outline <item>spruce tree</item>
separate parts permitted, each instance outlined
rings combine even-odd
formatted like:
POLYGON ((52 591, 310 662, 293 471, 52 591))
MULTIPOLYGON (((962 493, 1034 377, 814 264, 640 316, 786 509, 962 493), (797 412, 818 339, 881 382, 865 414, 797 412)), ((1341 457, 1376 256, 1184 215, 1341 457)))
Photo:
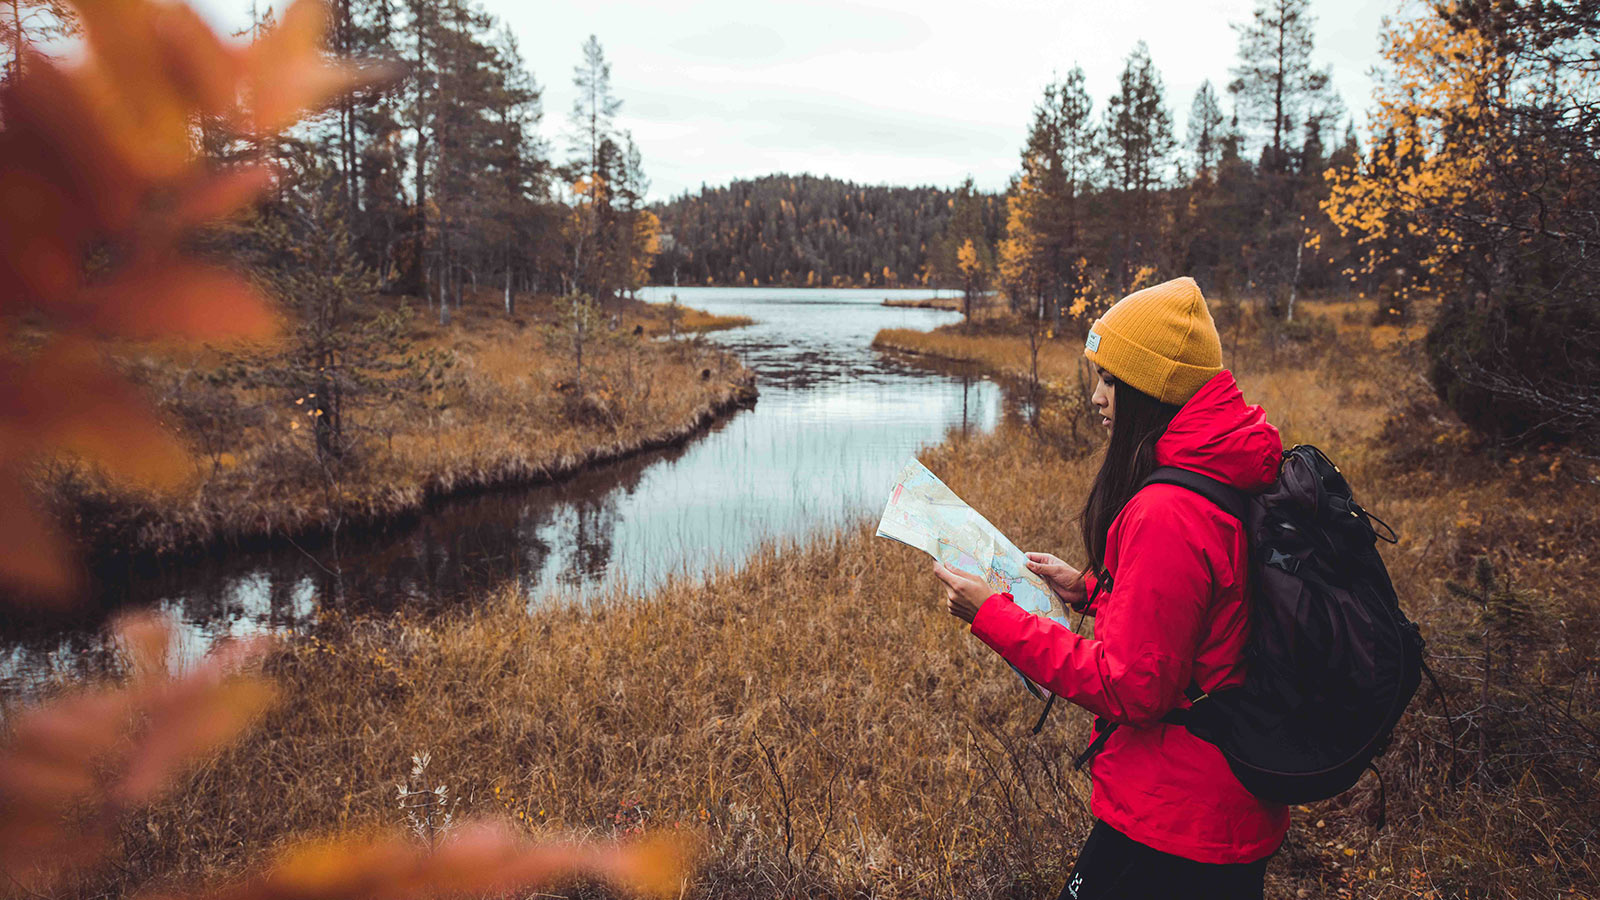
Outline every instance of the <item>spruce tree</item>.
POLYGON ((1163 84, 1143 41, 1139 42, 1127 58, 1117 92, 1108 100, 1103 119, 1103 161, 1112 194, 1110 200, 1116 207, 1108 226, 1118 239, 1112 253, 1115 268, 1125 283, 1137 268, 1164 264, 1157 256, 1162 230, 1158 193, 1167 180, 1174 143, 1170 114, 1165 105, 1163 84))
POLYGON ((583 47, 583 61, 574 67, 573 84, 579 91, 569 115, 572 130, 569 137, 570 161, 567 175, 580 186, 572 243, 571 269, 574 287, 604 302, 609 295, 603 285, 610 262, 606 257, 608 243, 615 244, 607 230, 614 224, 611 207, 612 182, 621 162, 621 151, 615 140, 614 120, 623 103, 612 94, 611 67, 596 36, 592 34, 583 47))
POLYGON ((79 31, 77 15, 71 6, 61 0, 4 0, 0 5, 0 52, 4 52, 3 81, 8 84, 22 74, 24 57, 29 52, 43 52, 54 41, 75 35, 79 31))
POLYGON ((1197 90, 1192 101, 1187 130, 1187 147, 1193 157, 1195 175, 1201 179, 1213 178, 1222 150, 1224 118, 1216 93, 1208 78, 1197 90))
POLYGON ((1330 114, 1328 99, 1329 70, 1312 65, 1314 16, 1309 12, 1309 0, 1259 0, 1250 22, 1233 26, 1239 38, 1239 64, 1232 69, 1235 78, 1228 86, 1247 125, 1256 130, 1262 141, 1261 163, 1264 170, 1276 174, 1290 169, 1294 155, 1293 137, 1297 129, 1330 114))
POLYGON ((542 89, 527 70, 515 38, 510 29, 502 26, 493 45, 494 75, 488 99, 491 142, 485 157, 497 191, 491 192, 491 212, 483 225, 490 250, 499 269, 505 314, 515 314, 514 298, 519 272, 525 281, 539 261, 531 249, 537 245, 537 226, 550 223, 538 210, 547 190, 548 166, 537 131, 542 115, 542 89))

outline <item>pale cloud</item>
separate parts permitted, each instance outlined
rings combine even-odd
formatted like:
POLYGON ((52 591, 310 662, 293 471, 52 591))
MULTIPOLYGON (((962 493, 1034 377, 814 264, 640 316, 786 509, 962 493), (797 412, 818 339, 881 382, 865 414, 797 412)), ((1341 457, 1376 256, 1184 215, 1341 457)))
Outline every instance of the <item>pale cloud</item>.
MULTIPOLYGON (((617 123, 635 134, 656 199, 736 178, 782 171, 831 175, 868 183, 954 185, 969 172, 984 189, 1002 190, 1013 172, 1034 104, 1048 81, 1081 63, 1098 113, 1134 43, 1144 38, 1163 77, 1177 136, 1182 139, 1192 94, 1207 78, 1225 96, 1238 42, 1230 24, 1248 20, 1254 0, 987 1, 910 0, 870 3, 823 0, 805 3, 709 0, 675 3, 616 0, 547 4, 484 0, 487 10, 511 25, 545 94, 543 135, 556 147, 564 146, 573 67, 589 34, 597 34, 612 64, 614 92, 625 102, 617 123)), ((1319 60, 1333 66, 1334 84, 1359 123, 1369 101, 1381 17, 1395 6, 1379 0, 1315 0, 1319 60)), ((218 20, 235 27, 244 15, 216 0, 204 0, 218 20)))
POLYGON ((669 47, 688 56, 733 60, 768 60, 782 56, 787 48, 782 34, 774 28, 762 25, 738 22, 731 22, 717 25, 673 41, 669 47))

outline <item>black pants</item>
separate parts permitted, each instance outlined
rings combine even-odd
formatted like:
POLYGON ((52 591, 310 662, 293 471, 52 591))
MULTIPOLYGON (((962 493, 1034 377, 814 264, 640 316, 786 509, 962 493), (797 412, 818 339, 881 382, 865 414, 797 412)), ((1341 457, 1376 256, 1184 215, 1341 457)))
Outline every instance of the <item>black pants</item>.
POLYGON ((1097 820, 1060 895, 1059 900, 1211 900, 1262 900, 1267 859, 1241 864, 1206 864, 1165 853, 1136 842, 1102 821, 1097 820))

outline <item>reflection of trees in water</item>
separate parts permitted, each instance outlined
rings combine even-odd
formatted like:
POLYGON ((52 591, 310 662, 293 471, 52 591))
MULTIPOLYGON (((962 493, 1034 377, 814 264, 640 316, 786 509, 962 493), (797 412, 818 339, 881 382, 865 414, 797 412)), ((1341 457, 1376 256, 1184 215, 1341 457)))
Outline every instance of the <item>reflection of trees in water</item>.
POLYGON ((295 589, 300 584, 300 580, 268 573, 266 577, 268 598, 268 626, 273 630, 295 629, 305 623, 300 622, 295 602, 295 589))
MULTIPOLYGON (((618 516, 616 495, 635 492, 649 467, 682 457, 686 444, 608 464, 559 483, 484 493, 442 502, 411 523, 360 534, 342 533, 337 540, 301 540, 257 551, 226 551, 191 559, 123 559, 103 561, 96 574, 94 596, 106 610, 129 606, 165 606, 184 622, 218 623, 220 632, 237 631, 235 624, 248 619, 262 629, 300 629, 314 623, 321 609, 380 614, 406 608, 434 611, 477 598, 502 583, 537 581, 555 555, 576 580, 603 574, 612 559, 618 516)), ((92 633, 102 616, 75 623, 74 631, 92 633)))
POLYGON ((616 492, 608 492, 602 495, 580 498, 564 510, 562 518, 571 522, 571 539, 568 543, 572 551, 569 564, 556 573, 557 582, 563 585, 580 587, 604 576, 612 555, 613 543, 617 523, 616 492))
MULTIPOLYGON (((675 517, 656 500, 636 505, 627 498, 656 486, 644 477, 655 466, 678 461, 700 437, 683 445, 611 464, 557 484, 489 492, 438 504, 416 519, 379 532, 356 534, 345 528, 336 542, 305 540, 254 551, 222 550, 206 557, 175 560, 122 560, 103 568, 95 597, 105 608, 160 605, 188 623, 196 642, 252 631, 311 629, 326 610, 381 615, 399 610, 435 611, 477 600, 500 584, 517 583, 532 599, 550 589, 590 589, 622 579, 648 583, 665 553, 634 556, 640 545, 673 547, 687 540, 734 548, 749 529, 748 514, 736 508, 719 519, 693 507, 675 517), (727 539, 680 533, 684 527, 734 529, 727 539), (627 528, 652 528, 642 540, 627 528), (640 519, 624 522, 638 508, 640 519)), ((860 311, 874 327, 857 327, 828 311, 821 327, 812 318, 765 330, 726 332, 716 338, 761 372, 763 387, 783 411, 785 391, 810 393, 820 388, 889 386, 908 402, 923 399, 953 426, 955 380, 960 379, 962 430, 979 430, 996 416, 994 390, 968 366, 930 367, 928 358, 903 359, 865 347, 882 312, 875 306, 860 311)), ((861 437, 844 424, 809 422, 801 434, 795 421, 779 415, 776 426, 741 430, 738 441, 713 447, 716 461, 790 459, 772 448, 802 442, 811 472, 828 459, 850 462, 839 441, 861 437)), ((57 629, 23 650, 49 662, 19 664, 36 673, 56 664, 74 665, 102 646, 91 630, 67 636, 57 629)), ((805 495, 793 515, 810 522, 828 498, 805 495)), ((16 643, 0 642, 0 680, 5 678, 16 643)), ((714 433, 740 420, 743 414, 722 418, 710 429, 714 433)), ((774 481, 771 470, 747 477, 774 481)))

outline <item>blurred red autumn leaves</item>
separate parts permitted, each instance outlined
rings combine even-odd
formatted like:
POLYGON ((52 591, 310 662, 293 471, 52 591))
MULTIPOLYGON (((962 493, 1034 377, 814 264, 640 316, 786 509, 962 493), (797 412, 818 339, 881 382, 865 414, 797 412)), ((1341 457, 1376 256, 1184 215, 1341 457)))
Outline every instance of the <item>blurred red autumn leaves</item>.
POLYGON ((324 9, 304 0, 286 10, 279 25, 251 44, 226 43, 186 5, 135 0, 85 0, 76 4, 85 43, 81 60, 65 67, 25 50, 24 77, 7 87, 3 100, 4 130, 0 132, 0 324, 5 342, 0 374, 7 389, 0 399, 0 579, 32 595, 62 597, 76 586, 60 532, 30 508, 20 484, 21 469, 39 455, 71 452, 118 476, 153 485, 180 480, 187 471, 183 449, 155 420, 148 406, 102 363, 95 341, 108 337, 261 338, 275 330, 274 313, 244 278, 184 254, 182 242, 194 227, 240 209, 271 184, 272 172, 258 164, 212 164, 195 152, 202 123, 247 141, 268 138, 332 96, 380 73, 328 61, 322 51, 324 9), (49 336, 42 347, 19 348, 15 325, 26 319, 43 326, 49 336))
MULTIPOLYGON (((33 897, 71 882, 72 873, 97 864, 114 844, 122 815, 168 790, 184 765, 229 743, 270 708, 276 693, 264 679, 247 671, 267 642, 235 642, 210 655, 203 663, 180 675, 169 672, 171 629, 156 616, 127 617, 116 629, 131 675, 122 685, 81 691, 16 715, 0 755, 0 897, 14 887, 33 897)), ((575 876, 601 877, 626 890, 666 898, 680 894, 689 844, 679 836, 660 836, 629 845, 576 842, 536 844, 507 822, 463 823, 434 848, 397 835, 351 836, 302 842, 283 853, 265 872, 218 889, 189 892, 181 900, 403 900, 439 896, 488 896, 555 883, 575 876)))
MULTIPOLYGON (((30 503, 22 480, 27 465, 43 457, 71 453, 115 476, 152 486, 181 480, 189 470, 185 448, 159 423, 148 404, 102 357, 106 339, 155 338, 205 340, 266 337, 277 328, 275 312, 242 276, 186 254, 183 243, 196 227, 253 203, 275 177, 264 165, 207 161, 197 150, 202 129, 221 130, 243 143, 266 140, 337 94, 386 74, 327 59, 323 51, 324 8, 302 0, 285 9, 277 25, 250 44, 223 41, 186 5, 146 0, 78 0, 83 52, 70 66, 24 51, 23 72, 0 96, 0 553, 0 591, 15 597, 67 598, 78 588, 65 539, 30 503)), ((127 618, 118 630, 131 675, 122 683, 62 694, 47 704, 8 712, 0 755, 0 872, 9 887, 37 896, 108 853, 123 813, 168 789, 187 763, 230 742, 266 712, 275 695, 267 681, 246 671, 263 644, 231 644, 185 673, 168 672, 171 628, 152 616, 127 618)), ((495 893, 545 884, 574 873, 595 874, 640 891, 674 896, 681 888, 683 847, 669 841, 622 847, 583 844, 531 845, 509 825, 465 824, 436 849, 383 837, 304 843, 260 876, 200 896, 215 898, 386 898, 495 893)))
POLYGON ((5 805, 0 821, 0 870, 13 882, 32 889, 47 886, 68 871, 90 864, 103 853, 122 811, 156 797, 183 763, 234 738, 269 706, 273 692, 262 680, 240 676, 239 667, 257 652, 259 645, 233 643, 181 678, 168 675, 169 628, 149 616, 130 619, 119 628, 120 641, 130 662, 131 678, 123 685, 80 692, 17 715, 0 756, 0 799, 5 805))

